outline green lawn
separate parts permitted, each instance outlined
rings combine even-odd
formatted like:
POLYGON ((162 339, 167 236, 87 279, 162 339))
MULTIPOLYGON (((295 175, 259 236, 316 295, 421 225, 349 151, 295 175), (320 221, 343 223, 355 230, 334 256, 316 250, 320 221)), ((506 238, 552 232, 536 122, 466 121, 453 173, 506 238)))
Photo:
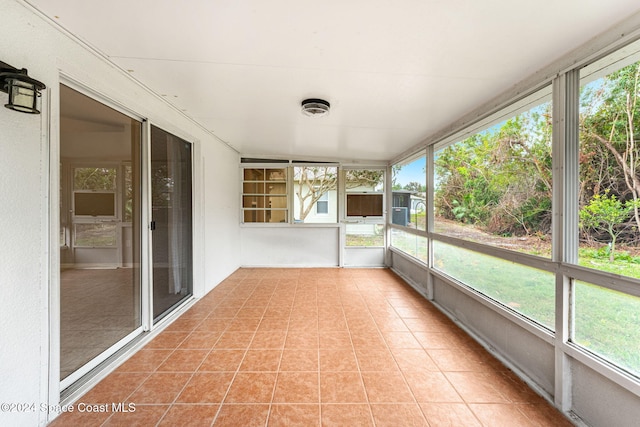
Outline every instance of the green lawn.
MULTIPOLYGON (((554 330, 555 306, 555 279, 553 274, 434 241, 434 266, 439 269, 491 298, 549 328, 554 330)), ((577 282, 575 289, 575 342, 613 362, 640 377, 640 298, 589 284, 577 282)), ((605 267, 610 271, 618 273, 623 271, 637 275, 639 265, 623 261, 618 261, 605 267)), ((585 257, 581 257, 581 264, 603 261, 596 258, 585 257)))

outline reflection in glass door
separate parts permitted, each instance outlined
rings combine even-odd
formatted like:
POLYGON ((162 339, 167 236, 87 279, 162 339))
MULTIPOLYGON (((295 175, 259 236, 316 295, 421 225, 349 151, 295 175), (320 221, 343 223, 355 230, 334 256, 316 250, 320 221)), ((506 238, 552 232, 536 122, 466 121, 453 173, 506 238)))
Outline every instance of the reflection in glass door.
POLYGON ((63 389, 89 371, 141 331, 140 272, 140 162, 141 122, 117 111, 64 85, 60 85, 60 265, 60 376, 63 389))
POLYGON ((155 126, 151 126, 151 169, 152 216, 153 286, 153 316, 155 323, 192 294, 192 167, 191 144, 155 126))

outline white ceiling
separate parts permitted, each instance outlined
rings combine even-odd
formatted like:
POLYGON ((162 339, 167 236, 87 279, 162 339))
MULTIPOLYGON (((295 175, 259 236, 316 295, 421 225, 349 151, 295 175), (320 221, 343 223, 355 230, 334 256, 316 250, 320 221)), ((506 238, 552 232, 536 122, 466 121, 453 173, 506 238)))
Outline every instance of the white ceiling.
POLYGON ((80 38, 97 48, 122 68, 240 152, 249 156, 281 156, 299 159, 368 160, 387 160, 391 159, 636 11, 640 10, 640 2, 634 0, 298 0, 28 0, 33 5, 80 38), (310 97, 324 98, 332 104, 330 116, 319 118, 302 116, 299 102, 310 97))

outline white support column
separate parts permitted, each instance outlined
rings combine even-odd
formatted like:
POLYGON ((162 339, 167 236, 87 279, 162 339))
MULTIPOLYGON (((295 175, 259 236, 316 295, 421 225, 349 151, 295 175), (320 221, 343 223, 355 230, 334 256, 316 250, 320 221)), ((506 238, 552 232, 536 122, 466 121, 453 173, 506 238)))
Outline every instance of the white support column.
MULTIPOLYGON (((552 260, 558 262, 573 263, 577 262, 578 239, 577 229, 578 225, 578 200, 577 196, 579 175, 578 167, 579 123, 579 78, 577 70, 556 77, 553 83, 553 146, 552 150, 553 166, 553 222, 552 226, 553 244, 552 260)), ((555 331, 555 405, 565 412, 572 409, 572 393, 571 360, 564 350, 565 345, 571 338, 573 303, 571 278, 561 273, 557 273, 556 278, 555 331)))
POLYGON ((391 229, 389 225, 392 221, 392 203, 393 196, 392 192, 393 172, 393 165, 389 164, 386 168, 384 187, 386 197, 385 200, 386 202, 384 207, 385 211, 385 265, 388 267, 392 267, 390 248, 391 244, 391 229))
MULTIPOLYGON (((433 145, 428 145, 426 148, 426 196, 427 200, 426 215, 426 230, 428 234, 428 262, 429 270, 431 271, 433 264, 433 241, 430 234, 434 232, 434 215, 435 209, 434 194, 435 190, 434 186, 435 178, 435 168, 434 149, 433 145)), ((429 272, 427 279, 427 297, 430 301, 434 299, 433 275, 429 272)))

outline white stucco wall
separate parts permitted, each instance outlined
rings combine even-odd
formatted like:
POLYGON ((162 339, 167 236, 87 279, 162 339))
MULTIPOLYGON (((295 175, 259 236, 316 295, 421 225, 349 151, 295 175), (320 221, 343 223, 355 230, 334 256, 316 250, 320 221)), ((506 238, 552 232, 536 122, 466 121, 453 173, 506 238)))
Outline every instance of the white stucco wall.
MULTIPOLYGON (((0 426, 25 426, 44 425, 47 421, 46 413, 41 412, 39 405, 55 402, 59 392, 57 380, 50 380, 50 372, 57 373, 56 356, 49 364, 49 340, 56 349, 57 278, 58 262, 56 233, 58 225, 57 194, 50 192, 50 182, 59 182, 57 166, 49 174, 49 164, 57 165, 59 152, 58 85, 62 75, 126 108, 156 125, 196 143, 195 174, 195 277, 194 294, 204 295, 239 266, 239 184, 237 177, 238 154, 136 82, 127 74, 32 10, 30 6, 16 0, 0 0, 2 23, 0 27, 0 60, 20 68, 28 68, 29 75, 47 84, 42 115, 26 115, 0 107, 0 242, 0 290, 0 403, 33 403, 37 405, 35 412, 0 411, 0 426)), ((0 103, 6 104, 6 94, 0 92, 0 103)))

